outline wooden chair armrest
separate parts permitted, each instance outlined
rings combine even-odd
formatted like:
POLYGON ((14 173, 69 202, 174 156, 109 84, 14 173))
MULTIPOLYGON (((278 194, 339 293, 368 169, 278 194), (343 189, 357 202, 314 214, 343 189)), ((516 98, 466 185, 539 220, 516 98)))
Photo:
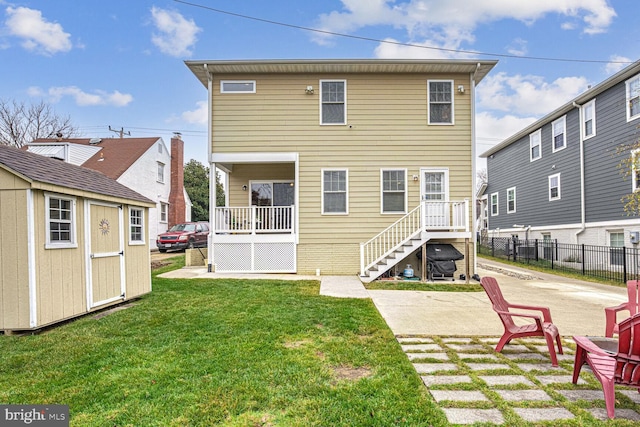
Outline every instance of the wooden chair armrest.
POLYGON ((611 353, 607 352, 592 342, 588 337, 584 336, 573 336, 573 340, 575 341, 576 345, 581 347, 589 353, 598 354, 596 355, 602 356, 613 357, 611 353))
POLYGON ((544 321, 549 323, 553 323, 551 317, 550 310, 548 307, 536 306, 517 304, 509 304, 509 307, 512 308, 522 309, 535 311, 539 311, 542 313, 544 321))

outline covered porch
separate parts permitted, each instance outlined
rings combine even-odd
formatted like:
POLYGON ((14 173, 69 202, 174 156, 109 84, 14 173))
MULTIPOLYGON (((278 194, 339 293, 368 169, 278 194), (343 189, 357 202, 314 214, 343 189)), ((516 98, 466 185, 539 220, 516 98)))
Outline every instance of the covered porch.
MULTIPOLYGON (((297 269, 296 248, 298 241, 298 153, 224 153, 212 155, 211 169, 224 171, 225 207, 211 207, 210 212, 211 233, 209 237, 209 246, 208 259, 210 271, 234 273, 295 273, 297 269)), ((211 182, 212 193, 211 200, 216 200, 215 175, 211 182)))

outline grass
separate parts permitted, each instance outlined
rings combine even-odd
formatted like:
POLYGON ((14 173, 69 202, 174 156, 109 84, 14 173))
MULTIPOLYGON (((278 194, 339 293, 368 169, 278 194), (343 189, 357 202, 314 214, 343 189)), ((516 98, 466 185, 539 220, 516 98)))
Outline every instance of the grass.
POLYGON ((398 280, 396 281, 375 281, 365 284, 366 289, 373 290, 405 290, 428 291, 453 292, 482 292, 483 289, 478 282, 470 282, 470 284, 449 282, 425 282, 409 280, 398 280))
POLYGON ((72 426, 384 426, 427 426, 446 425, 446 418, 434 403, 392 334, 370 300, 337 299, 319 296, 317 281, 284 282, 280 281, 164 279, 157 277, 157 273, 181 266, 183 256, 154 271, 153 291, 130 307, 96 320, 92 314, 30 336, 0 336, 0 402, 20 404, 69 404, 72 426))

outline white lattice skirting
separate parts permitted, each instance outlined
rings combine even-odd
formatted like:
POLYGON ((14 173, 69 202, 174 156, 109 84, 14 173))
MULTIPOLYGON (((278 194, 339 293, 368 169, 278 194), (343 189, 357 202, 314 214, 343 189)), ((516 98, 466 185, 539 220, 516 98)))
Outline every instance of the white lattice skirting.
POLYGON ((267 243, 248 243, 218 243, 214 245, 214 263, 216 272, 237 273, 296 273, 296 248, 295 243, 289 242, 267 243))

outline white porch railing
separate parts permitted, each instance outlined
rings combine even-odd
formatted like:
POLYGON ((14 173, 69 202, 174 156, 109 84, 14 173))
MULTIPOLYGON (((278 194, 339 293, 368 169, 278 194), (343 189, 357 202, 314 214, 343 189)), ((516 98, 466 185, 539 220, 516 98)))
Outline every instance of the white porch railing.
POLYGON ((215 215, 214 232, 217 234, 227 234, 232 233, 247 234, 270 233, 294 233, 294 223, 293 206, 252 206, 248 207, 215 207, 215 215))
POLYGON ((367 242, 360 244, 361 270, 361 275, 364 276, 366 271, 417 235, 422 232, 432 231, 447 232, 469 232, 469 199, 464 201, 442 202, 424 201, 418 206, 367 242))

